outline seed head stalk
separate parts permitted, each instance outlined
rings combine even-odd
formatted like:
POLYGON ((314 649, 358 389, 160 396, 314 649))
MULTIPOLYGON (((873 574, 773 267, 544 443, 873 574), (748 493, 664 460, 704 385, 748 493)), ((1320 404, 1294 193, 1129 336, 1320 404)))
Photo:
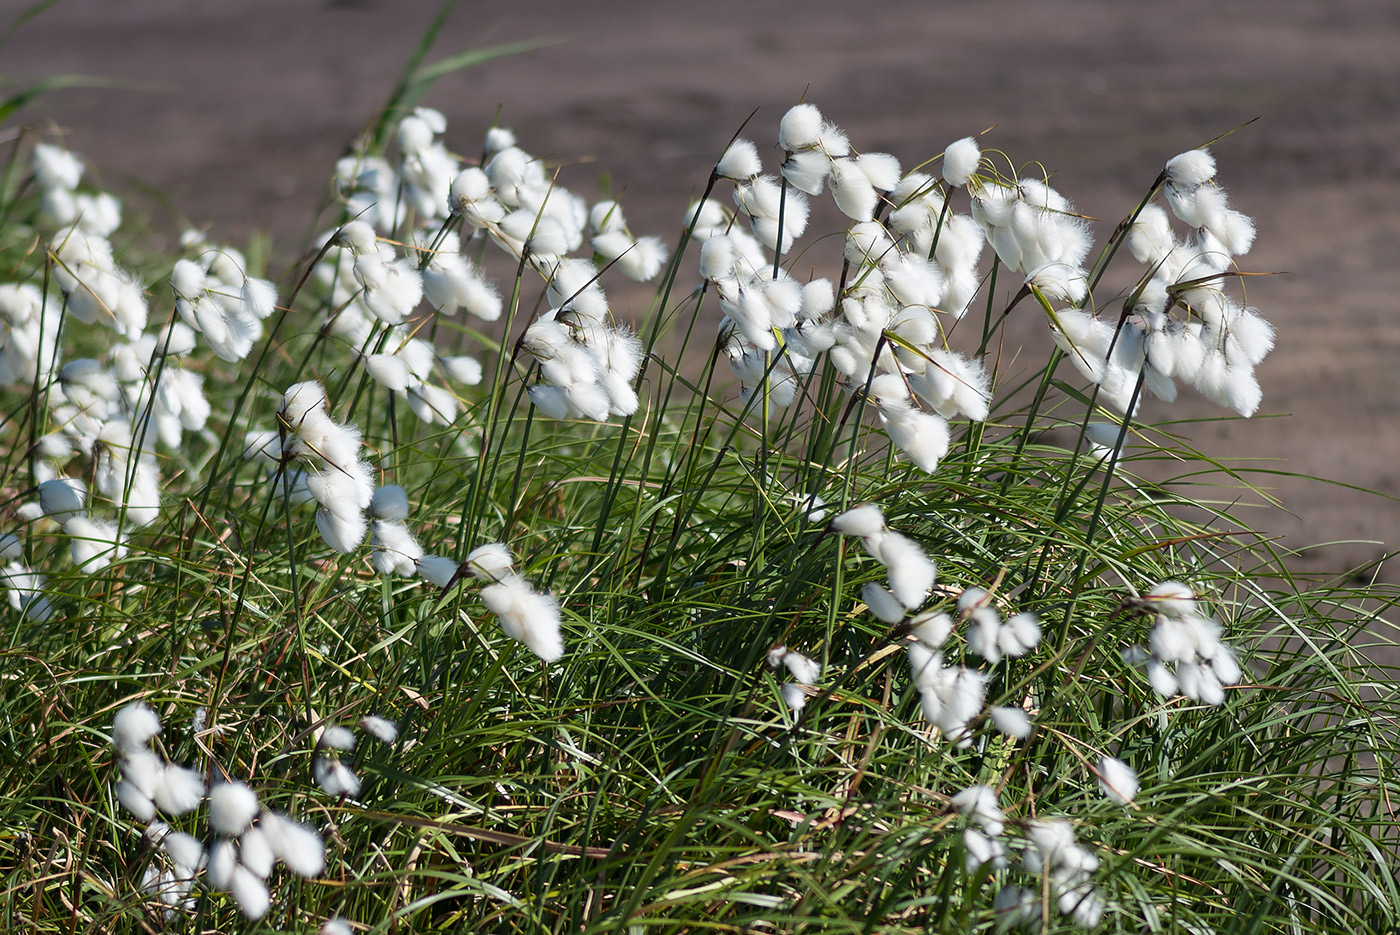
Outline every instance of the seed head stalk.
POLYGON ((499 348, 491 391, 487 398, 487 412, 482 424, 480 445, 477 454, 477 464, 468 496, 464 500, 456 546, 458 553, 464 552, 467 542, 476 540, 482 499, 488 480, 487 475, 491 442, 497 429, 496 422, 506 390, 505 372, 513 365, 519 349, 519 342, 512 343, 509 355, 504 350, 518 312, 528 251, 522 251, 512 285, 512 290, 502 330, 502 342, 499 348))
MULTIPOLYGON (((284 304, 278 308, 278 316, 262 343, 257 356, 249 368, 250 375, 243 385, 233 407, 219 445, 209 465, 208 478, 203 486, 198 511, 202 515, 207 513, 208 502, 224 456, 228 449, 247 401, 264 370, 267 358, 301 291, 317 266, 334 244, 334 238, 329 238, 307 265, 296 285, 284 304)), ((231 472, 225 490, 225 502, 231 502, 237 474, 236 466, 231 472)), ((302 364, 298 364, 294 371, 293 382, 300 377, 305 358, 302 364)))
POLYGON ((1081 593, 1081 580, 1103 514, 1103 510, 1119 459, 1117 453, 1122 450, 1130 423, 1145 380, 1146 366, 1139 371, 1130 400, 1128 408, 1120 425, 1112 455, 1105 460, 1104 474, 1099 493, 1084 537, 1084 547, 1080 550, 1069 585, 1071 590, 1061 625, 1060 639, 1061 645, 1065 644, 1069 626, 1081 593))

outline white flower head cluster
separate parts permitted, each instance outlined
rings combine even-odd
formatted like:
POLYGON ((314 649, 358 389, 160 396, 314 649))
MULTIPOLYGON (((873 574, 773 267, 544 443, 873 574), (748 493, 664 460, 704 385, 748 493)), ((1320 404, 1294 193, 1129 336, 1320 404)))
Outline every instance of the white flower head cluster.
MULTIPOLYGON (((910 640, 905 647, 925 718, 947 738, 962 746, 971 744, 970 721, 982 713, 989 674, 968 667, 947 665, 941 648, 958 622, 946 612, 928 610, 910 619, 910 640)), ((986 590, 968 587, 958 598, 959 621, 966 621, 968 649, 994 664, 1003 656, 1022 656, 1040 643, 1041 630, 1033 614, 1019 613, 1004 621, 991 605, 986 590)), ((1032 720, 1024 708, 1016 706, 994 706, 987 712, 995 729, 1013 739, 1025 739, 1032 731, 1032 720)))
POLYGON ((364 353, 366 371, 377 384, 406 401, 417 417, 427 424, 451 424, 461 411, 457 395, 441 386, 439 376, 469 386, 482 380, 481 362, 469 355, 441 356, 432 342, 416 336, 422 319, 408 320, 424 297, 443 314, 454 315, 460 307, 486 322, 498 319, 502 310, 500 295, 477 266, 460 254, 459 236, 451 230, 440 235, 421 230, 413 233, 412 246, 424 268, 420 271, 411 256, 398 257, 391 246, 378 241, 368 223, 349 222, 337 235, 325 235, 330 244, 316 270, 317 279, 328 289, 333 313, 327 329, 364 353))
POLYGON ((998 803, 996 790, 984 785, 973 785, 952 796, 951 803, 958 812, 969 819, 969 826, 964 830, 965 866, 968 873, 973 874, 984 865, 990 865, 995 870, 1008 866, 1005 847, 1000 839, 1005 829, 1005 817, 998 803))
POLYGON ((882 225, 873 221, 855 224, 847 234, 846 255, 852 266, 851 286, 840 303, 840 316, 835 324, 835 343, 830 353, 831 362, 847 377, 849 390, 865 390, 892 442, 923 470, 931 473, 950 447, 949 419, 960 415, 981 422, 989 413, 990 381, 979 361, 970 361, 944 347, 942 328, 935 312, 943 298, 946 278, 938 264, 896 243, 882 225))
POLYGON ((786 190, 776 178, 770 175, 759 175, 752 178, 735 182, 732 200, 740 214, 748 219, 749 227, 757 241, 769 249, 784 255, 791 251, 793 244, 806 230, 810 209, 806 197, 797 191, 786 190))
POLYGON ((1210 400, 1248 417, 1257 410, 1262 394, 1253 370, 1274 347, 1274 329, 1252 308, 1243 306, 1223 289, 1224 277, 1237 256, 1247 254, 1254 240, 1254 225, 1248 217, 1229 207, 1225 192, 1214 182, 1215 160, 1204 150, 1190 150, 1166 163, 1164 192, 1171 211, 1192 230, 1187 238, 1179 240, 1174 234, 1166 211, 1153 203, 1142 210, 1129 233, 1127 246, 1149 270, 1135 292, 1136 300, 1119 341, 1126 345, 1126 366, 1133 374, 1142 369, 1145 384, 1158 396, 1169 401, 1175 397, 1175 380, 1189 383, 1210 400))
POLYGON ((334 170, 333 183, 336 191, 344 201, 346 214, 349 218, 366 221, 379 230, 387 233, 396 229, 406 220, 408 205, 398 194, 399 186, 397 172, 389 162, 381 157, 359 152, 338 159, 334 170))
POLYGON ((816 106, 804 103, 790 108, 779 123, 779 144, 786 156, 781 169, 783 177, 790 186, 808 195, 819 195, 829 180, 836 207, 855 222, 873 219, 881 194, 894 190, 900 178, 900 166, 897 158, 885 153, 854 154, 846 134, 837 126, 824 118, 816 106))
POLYGON ((1212 618, 1200 612, 1192 589, 1181 582, 1167 581, 1159 584, 1145 594, 1141 603, 1157 615, 1148 642, 1147 675, 1154 689, 1165 698, 1180 694, 1212 706, 1221 705, 1224 700, 1223 687, 1238 684, 1242 674, 1233 650, 1221 641, 1221 625, 1212 618))
MULTIPOLYGON (((324 792, 332 796, 352 798, 359 795, 361 784, 359 777, 340 755, 354 750, 357 736, 349 728, 339 725, 328 725, 322 728, 316 742, 312 769, 313 777, 324 792)), ((365 715, 358 720, 358 727, 380 743, 393 744, 398 740, 398 727, 394 721, 376 715, 365 715)))
POLYGON ((164 821, 154 820, 147 825, 144 836, 165 855, 166 864, 158 866, 154 861, 143 870, 141 888, 142 892, 159 900, 163 907, 164 918, 169 923, 178 912, 194 912, 197 903, 191 892, 197 873, 205 867, 206 857, 202 842, 190 834, 172 830, 164 821))
POLYGON ((57 522, 70 541, 70 555, 75 566, 80 570, 90 574, 101 570, 113 561, 120 561, 126 554, 125 536, 114 521, 91 518, 87 512, 87 489, 81 480, 67 477, 56 477, 42 482, 38 485, 39 504, 43 514, 57 522))
POLYGON ((111 244, 101 235, 86 232, 75 224, 58 230, 51 239, 49 249, 55 260, 53 278, 67 299, 67 313, 72 319, 85 324, 100 323, 125 336, 138 336, 147 325, 148 309, 141 281, 135 274, 117 266, 111 244))
POLYGON ((276 309, 277 293, 273 282, 248 277, 246 260, 240 252, 231 247, 215 248, 208 245, 198 232, 187 232, 182 239, 186 246, 197 248, 201 251, 196 258, 177 260, 171 276, 171 285, 176 301, 176 309, 185 324, 200 334, 217 356, 226 361, 235 362, 245 359, 263 332, 262 322, 276 309))
MULTIPOLYGON (((119 511, 123 511, 127 521, 137 527, 152 524, 159 514, 161 479, 157 460, 148 447, 152 434, 141 429, 139 439, 135 433, 139 430, 125 419, 114 419, 103 426, 94 445, 96 468, 94 477, 97 490, 119 511)), ((195 402, 192 395, 185 402, 195 402)))
POLYGON ((606 263, 610 263, 629 279, 639 282, 649 281, 657 276, 668 257, 668 251, 660 239, 653 236, 636 237, 628 228, 620 205, 611 199, 596 203, 591 209, 589 216, 590 244, 597 255, 606 263))
POLYGON ((880 256, 882 275, 889 272, 895 297, 916 295, 919 289, 930 298, 938 285, 934 277, 941 277, 940 299, 935 305, 958 319, 964 315, 981 285, 977 265, 986 243, 982 230, 971 216, 950 211, 947 195, 929 175, 911 171, 902 177, 888 198, 895 206, 887 216, 887 233, 895 241, 902 257, 880 256), (923 257, 932 262, 931 267, 903 257, 923 257))
POLYGON ((371 563, 381 575, 395 574, 412 576, 418 573, 418 562, 424 555, 424 551, 406 525, 409 508, 407 494, 403 487, 396 485, 386 485, 375 489, 367 509, 372 548, 371 563))
POLYGON ((417 263, 377 239, 375 232, 391 233, 405 221, 405 212, 391 208, 401 189, 419 221, 461 221, 537 271, 548 281, 552 306, 527 333, 522 345, 540 361, 547 378, 529 393, 541 410, 556 418, 583 417, 601 420, 635 411, 638 402, 630 384, 641 364, 640 344, 628 329, 609 324, 606 299, 594 283, 598 271, 590 260, 565 258, 588 241, 597 254, 639 282, 653 278, 666 260, 666 250, 657 239, 632 235, 615 200, 601 202, 590 211, 584 200, 556 184, 539 160, 518 147, 511 131, 493 127, 486 135, 484 165, 462 168, 436 138, 447 129, 444 116, 421 107, 398 125, 399 169, 373 156, 346 157, 336 171, 352 217, 336 234, 315 274, 329 292, 330 330, 362 348, 370 344, 377 321, 388 331, 365 365, 375 381, 404 397, 424 421, 452 422, 460 408, 454 396, 429 381, 437 363, 451 381, 471 385, 481 381, 481 363, 467 356, 437 358, 432 344, 416 338, 405 322, 423 298, 445 315, 463 308, 484 321, 497 321, 503 311, 501 296, 479 267, 462 255, 463 239, 455 230, 422 225, 411 233, 412 247, 420 256, 417 263))
POLYGON ((412 257, 398 255, 391 245, 379 241, 372 226, 363 221, 351 221, 340 228, 336 236, 336 244, 350 251, 350 272, 360 288, 359 303, 376 319, 388 325, 400 324, 415 311, 424 296, 423 278, 412 257))
POLYGON ((551 594, 535 591, 525 579, 513 570, 513 556, 503 543, 490 543, 478 547, 469 553, 462 566, 471 577, 486 584, 480 595, 483 604, 498 617, 506 634, 524 645, 545 663, 557 662, 564 654, 559 603, 551 594))
POLYGON ((820 677, 822 666, 818 661, 780 645, 770 650, 765 659, 772 669, 786 668, 794 681, 783 683, 780 687, 780 695, 787 706, 795 715, 805 707, 807 694, 803 686, 814 686, 820 677))
POLYGON ((149 707, 138 702, 122 708, 114 718, 112 733, 113 744, 119 759, 119 768, 123 778, 116 786, 115 793, 122 806, 140 821, 151 822, 158 812, 173 816, 183 815, 196 809, 203 800, 205 789, 204 779, 195 771, 166 761, 151 748, 152 741, 161 730, 160 718, 149 707))
POLYGON ((462 246, 460 236, 454 231, 435 232, 429 229, 421 229, 413 234, 413 247, 426 262, 421 272, 425 297, 434 308, 443 314, 451 316, 460 308, 482 321, 491 322, 499 319, 503 310, 503 303, 499 292, 480 267, 461 253, 462 246))
POLYGON ((971 746, 972 738, 968 725, 983 709, 988 675, 968 667, 945 665, 943 653, 929 649, 920 642, 910 642, 906 648, 914 683, 920 694, 921 710, 926 720, 940 731, 943 737, 961 747, 971 746))
POLYGON ((340 754, 353 751, 357 739, 351 729, 338 725, 329 725, 322 729, 316 743, 316 755, 313 761, 313 777, 324 792, 331 796, 353 798, 359 795, 361 788, 360 779, 351 767, 345 763, 340 754))
POLYGON ((734 229, 725 210, 710 201, 691 208, 687 218, 701 247, 700 275, 718 296, 724 316, 720 327, 731 368, 744 384, 744 399, 763 383, 768 401, 784 407, 795 399, 800 377, 810 372, 823 352, 856 390, 870 384, 870 396, 893 443, 923 469, 932 472, 951 442, 946 419, 961 415, 980 421, 988 415, 989 381, 981 366, 945 348, 938 316, 944 308, 960 316, 979 287, 976 265, 984 241, 981 229, 967 216, 946 217, 946 200, 936 181, 919 172, 902 176, 896 159, 876 153, 853 156, 846 135, 808 103, 791 108, 780 123, 779 142, 786 155, 782 170, 791 192, 760 172, 756 148, 746 140, 735 140, 716 166, 716 176, 736 180, 735 201, 755 235, 734 229), (766 260, 763 246, 785 254, 805 229, 809 206, 801 192, 818 195, 830 178, 837 206, 856 222, 847 234, 845 256, 851 267, 846 291, 838 298, 826 279, 800 285, 785 269, 766 260), (894 206, 886 224, 873 219, 881 196, 894 206), (776 242, 781 218, 783 243, 776 242))
POLYGON ((364 220, 380 231, 388 233, 399 227, 412 211, 421 225, 447 218, 449 211, 449 189, 461 166, 438 137, 446 131, 447 121, 442 113, 431 108, 419 107, 398 122, 396 137, 398 156, 396 165, 379 156, 358 152, 342 158, 336 164, 334 178, 336 190, 345 201, 347 215, 352 219, 364 220))
POLYGON ((1004 620, 991 602, 990 595, 982 588, 967 588, 960 595, 957 602, 959 610, 968 623, 967 641, 969 649, 994 665, 1004 656, 1021 657, 1039 644, 1041 636, 1039 622, 1034 614, 1023 612, 1004 620))
POLYGON ((441 112, 428 107, 418 107, 398 123, 397 138, 400 161, 399 173, 403 186, 403 196, 422 221, 445 219, 448 215, 450 187, 460 168, 458 160, 451 155, 438 136, 446 132, 447 120, 441 112))
POLYGON ((586 241, 604 260, 618 260, 617 266, 623 274, 638 281, 648 281, 658 273, 667 256, 664 247, 653 238, 633 237, 616 202, 607 199, 590 210, 583 199, 557 184, 545 170, 542 162, 517 146, 514 134, 503 128, 494 128, 487 133, 484 165, 464 169, 452 182, 449 198, 450 211, 475 229, 486 231, 492 240, 516 258, 525 258, 546 277, 566 254, 579 250, 586 241))
POLYGON ((1185 240, 1176 238, 1167 211, 1154 203, 1142 208, 1126 236, 1129 249, 1149 269, 1129 298, 1128 314, 1121 328, 1077 307, 1058 310, 1052 318, 1052 336, 1085 378, 1100 385, 1100 396, 1121 412, 1127 411, 1137 381, 1167 403, 1177 398, 1177 380, 1191 384, 1209 400, 1249 417, 1256 411, 1263 396, 1253 370, 1274 347, 1274 330, 1253 308, 1242 306, 1221 285, 1235 257, 1249 252, 1255 232, 1251 219, 1229 207, 1224 191, 1214 183, 1215 161, 1205 150, 1192 150, 1171 159, 1164 171, 1166 200, 1173 213, 1193 230, 1185 240))
POLYGON ((240 781, 226 781, 212 787, 209 793, 209 822, 216 836, 208 854, 206 877, 211 888, 230 892, 243 914, 250 919, 261 919, 271 906, 267 881, 278 859, 296 876, 311 878, 320 874, 325 867, 325 851, 322 839, 316 831, 282 814, 262 808, 253 789, 240 781))
POLYGON ((56 145, 40 143, 35 145, 32 155, 33 176, 41 195, 40 218, 50 229, 74 224, 84 232, 103 238, 110 236, 121 224, 121 201, 106 191, 93 194, 77 191, 85 168, 81 159, 70 151, 56 145))
MULTIPOLYGON (((301 480, 306 492, 317 505, 316 523, 323 540, 336 552, 349 553, 363 542, 368 524, 365 514, 374 496, 374 469, 369 463, 360 459, 361 437, 357 428, 335 422, 328 413, 325 391, 316 380, 292 385, 285 393, 278 418, 283 433, 280 450, 273 459, 298 458, 311 465, 301 480)), ((255 450, 268 453, 267 445, 255 450)))
MULTIPOLYGON (((366 372, 379 385, 406 401, 413 413, 426 424, 451 424, 461 411, 457 395, 439 385, 439 375, 461 384, 472 385, 480 382, 483 373, 479 361, 469 356, 441 356, 431 342, 415 336, 419 322, 400 321, 390 325, 370 311, 368 299, 376 294, 367 289, 342 289, 345 281, 355 281, 354 267, 365 254, 356 255, 353 248, 332 246, 317 269, 317 275, 331 291, 337 312, 328 323, 329 330, 357 349, 376 348, 364 354, 366 372)), ((441 302, 444 313, 455 313, 457 307, 466 307, 479 315, 500 315, 499 297, 476 271, 456 268, 457 259, 465 265, 466 259, 445 250, 456 245, 455 235, 448 234, 421 275, 407 257, 386 262, 410 281, 435 290, 429 297, 434 303, 441 302), (454 268, 438 276, 433 270, 442 263, 454 268)), ((346 227, 355 238, 366 234, 365 228, 346 227)), ((407 316, 413 309, 406 306, 398 310, 407 316)), ((424 243, 423 235, 415 235, 415 242, 424 243)))
MULTIPOLYGON (((56 522, 69 541, 69 553, 77 569, 91 575, 126 556, 127 531, 116 519, 103 519, 91 514, 87 487, 81 480, 61 474, 41 456, 49 453, 66 461, 74 450, 62 433, 43 437, 35 463, 38 500, 19 509, 28 520, 46 516, 56 522)), ((94 483, 102 497, 129 526, 143 526, 154 521, 160 510, 160 473, 150 452, 141 452, 132 458, 133 443, 129 425, 121 418, 103 423, 94 444, 94 483)), ((34 582, 21 581, 31 573, 24 567, 6 567, 6 575, 13 580, 10 586, 23 592, 34 592, 34 582)), ((38 607, 28 607, 32 617, 38 607)))
POLYGON ((714 202, 707 201, 697 209, 706 223, 695 228, 695 239, 701 242, 700 273, 716 296, 723 314, 719 329, 730 368, 744 385, 744 400, 759 386, 764 386, 768 404, 785 408, 796 399, 799 377, 811 372, 819 355, 831 347, 832 335, 828 317, 835 303, 832 283, 819 278, 802 285, 780 266, 775 278, 758 241, 745 231, 736 229, 724 234, 726 214, 714 202))
POLYGON ((1094 928, 1100 923, 1105 910, 1104 899, 1092 885, 1091 876, 1101 865, 1098 857, 1077 844, 1073 828, 1066 820, 1039 820, 1031 822, 1027 830, 1032 846, 1022 853, 1023 867, 1031 873, 1047 875, 1059 912, 1083 928, 1094 928))
MULTIPOLYGON (((117 515, 106 520, 79 510, 50 512, 40 503, 22 505, 19 514, 30 521, 48 513, 59 522, 69 539, 73 561, 90 573, 121 557, 129 530, 153 523, 160 512, 161 476, 153 450, 157 444, 179 450, 185 432, 202 432, 211 413, 201 373, 181 366, 178 359, 193 352, 200 332, 223 358, 234 360, 245 354, 277 301, 273 284, 245 276, 243 257, 235 250, 209 248, 201 234, 186 232, 181 245, 200 248, 199 260, 179 260, 172 275, 177 308, 185 320, 146 334, 147 306, 140 280, 117 265, 107 236, 115 229, 120 214, 114 207, 107 222, 95 223, 107 211, 75 194, 81 215, 56 232, 49 247, 55 262, 54 279, 66 298, 61 303, 31 284, 0 284, 0 383, 45 384, 50 430, 33 449, 35 479, 42 485, 76 470, 67 463, 78 454, 92 460, 78 471, 92 477, 92 505, 111 506, 117 515), (61 311, 84 323, 104 322, 122 336, 93 357, 70 360, 60 367, 55 340, 61 311)), ((83 169, 76 157, 52 147, 40 147, 35 154, 35 181, 44 192, 72 194, 83 169)))
POLYGON ((32 386, 41 373, 46 381, 57 360, 56 342, 61 314, 61 302, 48 301, 39 287, 31 283, 0 284, 0 385, 16 387, 32 386))
POLYGON ((1100 789, 1109 800, 1121 805, 1127 805, 1135 799, 1140 786, 1138 775, 1128 764, 1117 758, 1104 756, 1100 761, 1097 772, 1100 789))
POLYGON ((994 910, 997 932, 1004 932, 1015 930, 1032 930, 1037 928, 1041 921, 1039 893, 1029 888, 1006 884, 999 889, 994 899, 994 910))
POLYGON ((644 347, 629 328, 609 322, 607 299, 597 281, 597 270, 590 259, 559 259, 549 272, 547 293, 551 308, 539 316, 522 334, 521 345, 537 363, 542 380, 529 388, 529 399, 544 413, 554 419, 581 418, 604 421, 611 415, 630 415, 638 409, 639 399, 631 384, 640 370, 644 347))
POLYGON ((1027 284, 1036 288, 1048 298, 1057 299, 1077 306, 1085 301, 1088 288, 1087 273, 1082 264, 1093 243, 1087 221, 1075 214, 1073 204, 1041 179, 1027 178, 1009 182, 979 178, 973 194, 972 216, 981 227, 1004 266, 1023 275, 1027 284))
MULTIPOLYGON (((160 718, 148 707, 138 702, 122 708, 113 720, 112 737, 122 777, 114 789, 118 800, 137 820, 148 823, 147 837, 165 853, 169 867, 148 867, 143 876, 142 890, 160 899, 169 914, 194 908, 190 890, 198 872, 204 869, 209 887, 230 892, 243 914, 256 920, 267 913, 271 898, 266 883, 278 859, 294 874, 307 879, 321 874, 325 864, 325 848, 318 832, 280 813, 262 808, 254 790, 241 781, 224 781, 207 790, 198 772, 163 760, 150 746, 161 730, 160 718), (200 840, 188 833, 172 831, 157 815, 187 815, 208 799, 208 819, 214 838, 207 855, 200 840)), ((391 743, 398 736, 394 722, 378 717, 365 717, 361 726, 377 738, 391 743)), ((354 736, 345 728, 328 728, 323 734, 324 743, 344 749, 353 746, 354 736)), ((358 790, 358 780, 346 769, 358 790)))
POLYGON ((458 207, 467 224, 499 214, 499 221, 481 225, 496 244, 514 257, 528 257, 541 269, 547 269, 565 255, 581 248, 585 240, 589 211, 583 199, 555 183, 539 159, 512 145, 492 154, 481 169, 468 168, 454 180, 452 191, 453 207, 458 207))
POLYGON ((203 376, 179 366, 173 358, 194 349, 194 332, 183 324, 175 323, 161 333, 138 335, 110 346, 106 362, 90 358, 74 359, 63 365, 48 389, 50 432, 40 438, 34 450, 36 478, 41 481, 59 476, 61 466, 80 453, 94 458, 95 487, 119 508, 126 507, 126 520, 140 527, 151 523, 159 513, 160 473, 151 449, 157 442, 178 450, 185 431, 202 431, 212 410, 203 392, 203 376))
MULTIPOLYGON (((125 520, 140 527, 153 521, 158 513, 161 476, 149 447, 158 442, 177 449, 184 431, 202 431, 211 411, 203 392, 203 376, 178 366, 173 358, 193 350, 194 334, 186 325, 176 323, 159 333, 143 334, 136 326, 126 331, 127 339, 110 344, 103 360, 88 358, 71 360, 58 369, 56 381, 48 383, 59 358, 54 339, 58 331, 59 300, 46 298, 34 285, 0 285, 0 337, 5 344, 0 356, 0 380, 13 384, 46 381, 51 431, 34 448, 36 478, 41 482, 59 476, 59 467, 80 452, 96 459, 92 469, 98 491, 126 513, 125 520)), ((27 519, 38 515, 38 510, 27 512, 27 519)))
MULTIPOLYGON (((203 392, 203 377, 169 361, 163 368, 153 392, 150 362, 167 349, 156 335, 144 335, 134 341, 113 346, 110 365, 86 357, 64 364, 49 393, 54 430, 41 438, 34 452, 34 473, 40 483, 63 478, 63 466, 78 453, 90 456, 95 489, 126 523, 140 528, 156 521, 161 497, 161 474, 152 448, 158 442, 177 449, 186 430, 202 431, 211 411, 203 392)), ((98 530, 85 525, 70 534, 82 539, 103 539, 98 530)), ((189 329, 179 326, 179 337, 193 339, 189 329)), ((29 518, 48 512, 41 503, 29 518)))
POLYGON ((875 616, 886 623, 899 623, 908 611, 916 610, 927 598, 936 579, 936 566, 919 545, 911 539, 886 527, 882 511, 876 504, 865 504, 842 513, 832 521, 832 527, 840 533, 860 537, 868 553, 887 568, 887 587, 875 582, 867 583, 862 592, 862 598, 875 616))
POLYGON ((45 594, 46 579, 24 562, 23 546, 17 535, 8 533, 0 536, 0 586, 5 589, 9 604, 15 611, 24 613, 31 620, 42 622, 50 618, 54 610, 52 603, 45 594))

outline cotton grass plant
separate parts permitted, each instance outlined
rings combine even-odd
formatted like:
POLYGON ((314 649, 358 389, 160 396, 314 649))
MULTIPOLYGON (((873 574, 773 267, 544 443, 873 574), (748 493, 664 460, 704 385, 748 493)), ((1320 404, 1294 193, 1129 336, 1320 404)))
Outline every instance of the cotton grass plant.
POLYGON ((0 916, 7 931, 738 931, 1119 930, 1165 932, 1391 931, 1399 920, 1394 644, 1386 587, 1304 582, 1225 505, 1178 497, 1174 481, 1213 476, 1236 498, 1259 496, 1247 478, 1137 417, 1144 390, 1170 400, 1181 382, 1246 417, 1268 402, 1253 374, 1274 336, 1239 287, 1254 228, 1218 184, 1230 161, 1195 148, 1144 172, 1144 195, 1103 244, 1050 179, 968 136, 907 171, 899 156, 865 152, 811 103, 752 120, 726 144, 718 127, 715 169, 669 243, 629 227, 622 204, 572 193, 589 179, 544 163, 499 125, 478 138, 400 96, 333 172, 339 203, 311 249, 276 278, 210 232, 185 236, 182 256, 125 259, 117 199, 86 186, 82 159, 25 131, 11 151, 0 208, 4 330, 7 631, 0 809, 0 916), (809 203, 829 196, 847 223, 835 256, 807 250, 809 203), (1042 317, 1048 334, 1010 365, 998 331, 1010 314, 1042 317), (630 279, 656 287, 648 316, 632 322, 607 297, 630 279))

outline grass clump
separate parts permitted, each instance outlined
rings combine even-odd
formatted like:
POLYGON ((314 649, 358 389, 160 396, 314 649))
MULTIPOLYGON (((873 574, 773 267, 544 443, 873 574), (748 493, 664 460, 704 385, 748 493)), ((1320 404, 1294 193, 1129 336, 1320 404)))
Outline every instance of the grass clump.
POLYGON ((459 157, 436 110, 388 114, 335 171, 340 214, 279 284, 204 233, 183 237, 183 255, 129 270, 111 246, 122 206, 82 185, 82 161, 45 142, 13 149, 0 214, 3 318, 6 639, 0 777, 0 917, 8 931, 726 931, 1119 930, 1269 932, 1392 931, 1397 921, 1394 643, 1385 588, 1303 582, 1226 508, 1176 497, 1164 460, 1193 482, 1206 472, 1248 494, 1248 481, 1135 417, 1144 391, 1171 400, 1182 382, 1246 417, 1261 405, 1253 369, 1273 345, 1272 330, 1235 290, 1255 229, 1228 201, 1204 148, 1171 159, 1097 254, 1088 222, 1044 178, 967 138, 910 172, 891 155, 861 152, 810 103, 781 118, 777 175, 764 175, 759 146, 731 139, 674 247, 632 232, 615 200, 589 205, 500 126, 487 131, 479 161, 459 157), (1045 316, 1050 340, 1018 357, 1001 347, 1000 326, 1010 314, 1045 316), (648 320, 619 321, 604 291, 629 279, 656 284, 648 320), (838 249, 798 248, 827 190, 844 222, 838 249))

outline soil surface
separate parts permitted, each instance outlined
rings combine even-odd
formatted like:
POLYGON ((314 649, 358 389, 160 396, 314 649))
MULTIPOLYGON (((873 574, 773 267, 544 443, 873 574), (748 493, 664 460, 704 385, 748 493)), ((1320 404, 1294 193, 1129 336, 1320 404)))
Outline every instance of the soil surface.
MULTIPOLYGON (((1182 425, 1198 448, 1253 473, 1287 508, 1251 510, 1245 518, 1289 548, 1346 539, 1296 557, 1295 568, 1337 573, 1400 545, 1400 380, 1400 6, 1368 0, 1180 0, 1171 4, 1012 0, 940 5, 917 0, 671 3, 488 0, 459 4, 429 58, 501 42, 553 36, 560 43, 448 75, 425 100, 449 117, 449 144, 470 153, 498 111, 526 150, 567 163, 560 183, 592 199, 604 175, 622 196, 633 230, 674 237, 685 202, 697 192, 729 137, 756 106, 762 108, 745 133, 767 147, 782 111, 804 95, 848 131, 858 149, 890 151, 911 167, 958 138, 996 125, 984 141, 1020 164, 1038 160, 1081 211, 1112 223, 1131 210, 1167 158, 1259 117, 1213 147, 1234 204, 1257 219, 1259 237, 1243 268, 1288 274, 1248 280, 1248 298, 1278 329, 1278 347, 1259 369, 1265 403, 1255 419, 1182 425), (1321 475, 1335 485, 1275 475, 1274 471, 1321 475)), ((0 75, 19 84, 60 72, 121 78, 121 88, 57 90, 21 117, 33 126, 59 127, 109 186, 133 201, 155 191, 157 236, 172 237, 184 216, 234 244, 266 228, 289 258, 307 232, 333 163, 385 99, 438 3, 398 0, 328 3, 321 0, 64 0, 25 26, 0 53, 0 75)), ((1009 330, 1007 350, 1043 360, 1050 341, 1028 306, 1009 330)), ((1213 418, 1221 412, 1185 389, 1177 406, 1148 406, 1148 418, 1213 418)), ((1224 488, 1212 497, 1260 502, 1256 494, 1224 488)), ((1397 581, 1400 566, 1392 562, 1379 575, 1397 581)))

